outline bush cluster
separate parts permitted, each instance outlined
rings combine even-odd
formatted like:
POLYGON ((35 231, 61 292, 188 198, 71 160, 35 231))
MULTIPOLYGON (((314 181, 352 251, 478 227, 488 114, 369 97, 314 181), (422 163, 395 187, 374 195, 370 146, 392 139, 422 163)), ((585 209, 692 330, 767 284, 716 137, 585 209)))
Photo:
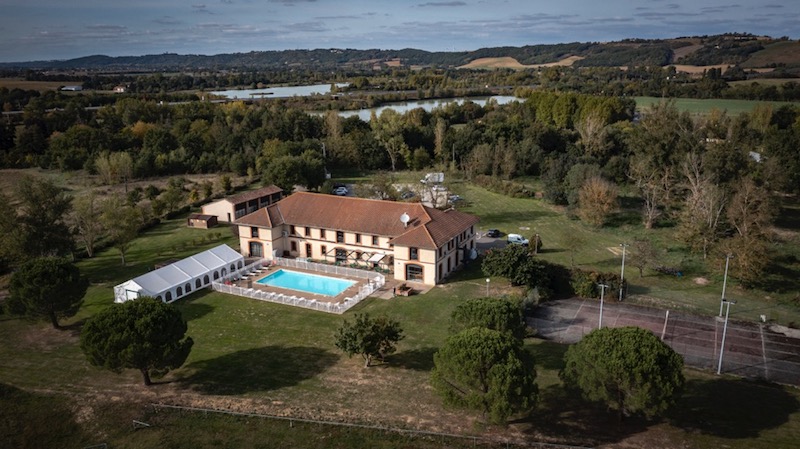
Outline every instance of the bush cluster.
MULTIPOLYGON (((605 293, 605 297, 618 297, 618 293, 620 288, 620 275, 613 273, 581 270, 574 268, 571 272, 571 281, 570 283, 575 295, 586 298, 600 298, 601 292, 600 284, 604 284, 608 286, 605 293)), ((622 281, 624 293, 627 289, 627 281, 622 281)))

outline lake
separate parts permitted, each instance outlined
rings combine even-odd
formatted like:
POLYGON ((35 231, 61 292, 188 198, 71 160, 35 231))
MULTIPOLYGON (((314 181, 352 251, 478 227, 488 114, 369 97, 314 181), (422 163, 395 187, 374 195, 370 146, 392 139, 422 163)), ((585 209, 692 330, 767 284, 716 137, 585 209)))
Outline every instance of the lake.
MULTIPOLYGON (((471 101, 482 107, 491 99, 501 105, 516 101, 522 101, 521 99, 513 96, 492 96, 490 97, 469 97, 449 98, 422 100, 391 103, 373 108, 367 108, 356 110, 340 111, 339 115, 344 118, 353 116, 357 116, 364 121, 369 121, 373 111, 379 116, 384 110, 391 109, 402 114, 414 109, 421 108, 428 112, 436 108, 455 103, 460 105, 467 101, 471 101)), ((318 112, 311 113, 317 115, 321 115, 324 113, 318 112)))
MULTIPOLYGON (((223 97, 227 99, 247 99, 270 98, 288 98, 296 96, 309 96, 317 94, 329 94, 331 91, 331 84, 316 84, 318 85, 300 86, 275 87, 256 89, 239 89, 209 92, 211 94, 223 97)), ((347 87, 350 83, 336 83, 337 87, 347 87)))

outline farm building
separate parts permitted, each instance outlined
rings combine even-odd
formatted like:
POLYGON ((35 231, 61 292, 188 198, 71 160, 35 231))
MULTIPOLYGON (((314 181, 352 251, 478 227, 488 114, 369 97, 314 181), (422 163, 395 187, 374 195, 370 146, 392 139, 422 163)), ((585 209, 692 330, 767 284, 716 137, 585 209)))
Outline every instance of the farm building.
POLYGON ((259 209, 263 208, 275 203, 281 199, 283 194, 283 190, 273 185, 231 196, 202 206, 201 211, 203 215, 215 215, 219 221, 231 223, 240 218, 259 209))
POLYGON ((301 192, 291 195, 275 204, 252 213, 236 221, 239 228, 240 248, 247 257, 299 257, 341 265, 386 270, 393 273, 396 280, 418 282, 430 285, 437 285, 475 255, 475 226, 479 218, 456 210, 443 211, 416 203, 407 203, 301 192))
POLYGON ((134 300, 141 296, 151 296, 164 302, 169 303, 188 295, 192 292, 211 285, 211 282, 244 267, 244 257, 229 246, 223 244, 147 273, 118 285, 114 287, 114 302, 120 303, 130 300, 134 300))
POLYGON ((217 217, 213 215, 195 214, 191 214, 188 218, 187 222, 187 226, 195 228, 207 229, 216 226, 218 223, 217 217))

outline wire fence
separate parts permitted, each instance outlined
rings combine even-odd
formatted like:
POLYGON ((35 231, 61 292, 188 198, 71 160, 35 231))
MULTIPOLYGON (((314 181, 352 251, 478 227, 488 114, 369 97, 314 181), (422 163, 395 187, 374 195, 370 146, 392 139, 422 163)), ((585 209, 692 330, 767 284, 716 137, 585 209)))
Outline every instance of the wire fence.
POLYGON ((277 303, 310 309, 329 313, 342 314, 385 285, 385 277, 380 274, 370 271, 338 266, 321 264, 306 261, 281 258, 277 258, 272 261, 265 259, 261 259, 242 268, 212 283, 212 288, 217 291, 258 300, 277 303), (348 296, 339 302, 318 301, 300 296, 267 291, 252 287, 242 287, 235 285, 233 281, 240 280, 258 272, 264 272, 271 264, 291 268, 295 268, 313 272, 352 277, 365 280, 367 282, 361 282, 354 295, 348 296))
POLYGON ((520 447, 540 449, 591 449, 590 447, 569 445, 532 441, 523 442, 476 436, 462 435, 449 433, 396 428, 374 425, 291 417, 267 414, 242 412, 205 408, 152 403, 151 405, 156 413, 160 409, 164 409, 195 413, 215 414, 276 420, 288 422, 291 427, 296 423, 312 424, 326 426, 346 427, 383 432, 388 432, 416 437, 424 437, 445 438, 471 442, 475 445, 479 444, 502 445, 508 448, 515 447, 520 447))

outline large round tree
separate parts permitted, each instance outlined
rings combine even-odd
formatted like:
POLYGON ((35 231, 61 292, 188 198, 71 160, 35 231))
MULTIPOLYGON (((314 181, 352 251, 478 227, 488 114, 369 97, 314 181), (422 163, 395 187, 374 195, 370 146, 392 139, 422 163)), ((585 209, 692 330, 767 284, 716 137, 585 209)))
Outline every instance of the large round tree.
POLYGON ((509 333, 519 339, 525 338, 527 326, 524 319, 520 302, 502 298, 485 297, 469 299, 459 304, 451 315, 450 331, 456 333, 471 327, 482 327, 509 333))
POLYGON ((60 329, 59 318, 70 317, 76 314, 82 302, 88 286, 88 280, 80 275, 80 270, 73 264, 66 259, 53 257, 43 257, 29 260, 18 269, 12 276, 9 287, 10 295, 8 302, 8 308, 12 313, 39 318, 49 319, 55 329, 60 329))
POLYGON ((480 327, 472 327, 464 330, 450 337, 442 348, 433 356, 435 366, 432 372, 432 384, 448 404, 480 411, 493 423, 504 423, 512 414, 530 410, 536 404, 538 393, 534 364, 531 356, 522 347, 521 342, 509 333, 480 327))
POLYGON ((187 326, 180 313, 175 307, 149 297, 141 297, 135 300, 112 306, 97 314, 87 321, 83 328, 81 336, 81 348, 92 365, 99 366, 118 373, 125 369, 137 369, 141 372, 145 385, 152 385, 150 375, 162 376, 170 370, 180 367, 185 361, 193 345, 193 340, 189 337, 185 337, 187 326))
POLYGON ((607 404, 610 408, 618 411, 621 420, 624 415, 640 413, 649 418, 661 414, 673 404, 682 389, 684 382, 682 357, 648 330, 636 327, 602 328, 593 331, 568 349, 565 355, 565 366, 560 375, 566 386, 580 390, 586 399, 607 404))

